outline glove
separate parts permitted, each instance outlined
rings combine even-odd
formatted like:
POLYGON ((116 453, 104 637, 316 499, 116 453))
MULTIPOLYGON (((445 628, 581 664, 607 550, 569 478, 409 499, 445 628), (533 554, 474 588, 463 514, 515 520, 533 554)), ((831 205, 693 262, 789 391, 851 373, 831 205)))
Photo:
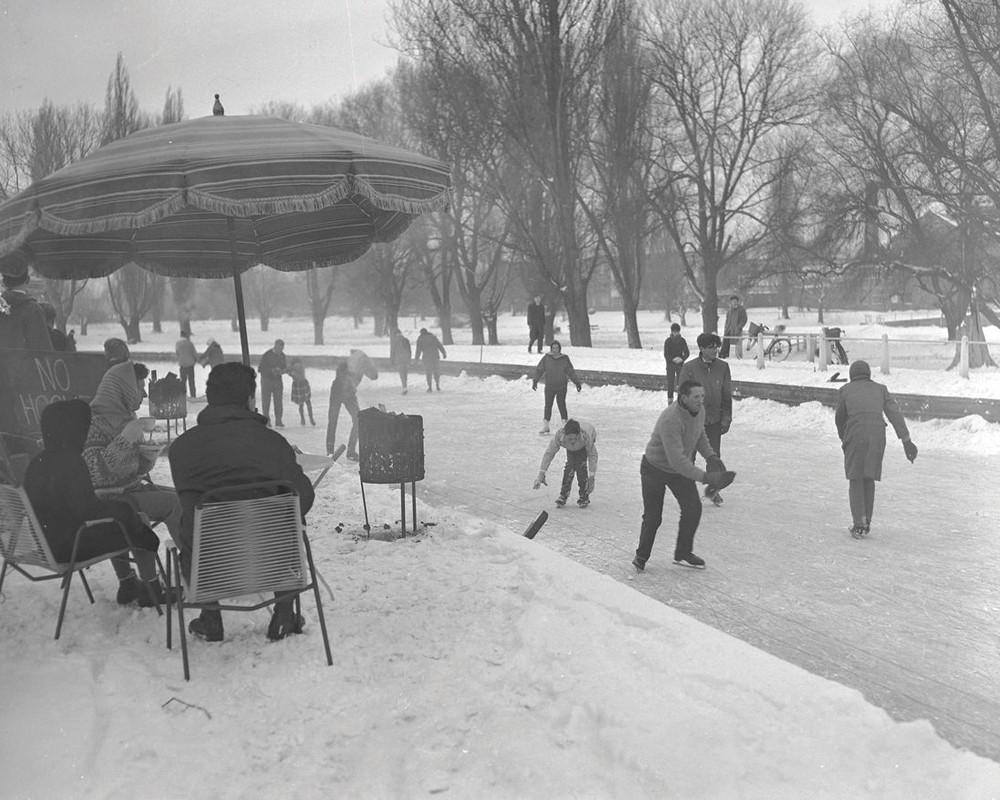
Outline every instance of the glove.
POLYGON ((576 388, 577 392, 581 392, 582 390, 582 384, 578 384, 580 383, 576 384, 576 388))
POLYGON ((532 384, 532 389, 533 391, 537 391, 537 381, 533 381, 532 384))
POLYGON ((729 431, 731 424, 731 420, 727 419, 722 419, 720 430, 721 434, 725 434, 729 431))
POLYGON ((732 471, 715 471, 706 473, 704 482, 716 491, 720 491, 730 485, 735 479, 736 473, 732 471))
POLYGON ((587 493, 588 495, 592 494, 595 487, 595 483, 596 475, 592 475, 588 477, 587 493))
POLYGON ((540 471, 534 483, 533 487, 536 491, 538 489, 543 485, 547 485, 545 478, 545 472, 540 471))
POLYGON ((722 459, 717 456, 707 459, 706 468, 706 472, 725 472, 726 468, 722 459))
POLYGON ((908 460, 912 463, 915 461, 918 453, 918 448, 912 441, 908 440, 903 442, 903 446, 904 452, 908 460))

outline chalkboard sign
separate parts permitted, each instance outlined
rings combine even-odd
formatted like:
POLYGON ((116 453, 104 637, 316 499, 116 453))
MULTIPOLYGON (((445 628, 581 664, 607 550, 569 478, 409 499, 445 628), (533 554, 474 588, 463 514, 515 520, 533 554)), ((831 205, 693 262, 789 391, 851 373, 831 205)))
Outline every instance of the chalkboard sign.
POLYGON ((0 431, 8 440, 23 437, 40 439, 40 419, 43 409, 50 403, 66 399, 81 398, 89 401, 94 395, 108 364, 103 354, 20 350, 0 350, 0 431))
POLYGON ((359 467, 361 482, 378 484, 412 482, 424 480, 424 449, 422 416, 386 413, 374 407, 359 412, 358 419, 360 452, 359 467))

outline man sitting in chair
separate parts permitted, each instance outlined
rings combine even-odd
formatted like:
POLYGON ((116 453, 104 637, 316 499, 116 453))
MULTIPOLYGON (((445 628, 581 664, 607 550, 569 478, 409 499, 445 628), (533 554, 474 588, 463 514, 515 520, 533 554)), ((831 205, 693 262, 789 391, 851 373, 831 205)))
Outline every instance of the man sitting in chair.
MULTIPOLYGON (((214 366, 208 378, 206 390, 207 407, 198 415, 197 425, 176 439, 168 453, 174 484, 182 504, 181 537, 178 543, 185 572, 189 571, 193 544, 194 510, 203 492, 251 483, 282 480, 292 483, 298 492, 303 515, 312 507, 315 491, 298 463, 292 446, 277 432, 267 427, 268 419, 255 411, 256 375, 252 368, 237 362, 229 362, 214 366)), ((270 640, 279 640, 291 633, 300 633, 304 621, 294 613, 292 599, 276 603, 267 634, 270 640)), ((221 641, 223 637, 221 611, 207 608, 188 625, 190 632, 207 641, 221 641)))

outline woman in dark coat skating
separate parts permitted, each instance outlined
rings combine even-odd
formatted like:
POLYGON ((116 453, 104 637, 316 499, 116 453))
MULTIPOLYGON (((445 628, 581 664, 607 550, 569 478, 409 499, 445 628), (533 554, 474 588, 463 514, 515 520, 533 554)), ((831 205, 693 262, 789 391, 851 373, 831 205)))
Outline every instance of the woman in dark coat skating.
POLYGON ((849 483, 849 498, 853 522, 850 532, 856 539, 869 534, 874 504, 875 482, 881 479, 882 463, 886 445, 886 417, 902 443, 906 456, 912 463, 917 455, 917 447, 910 439, 906 423, 895 401, 885 386, 872 380, 870 367, 865 361, 859 360, 852 364, 849 371, 850 381, 840 389, 835 414, 835 419, 844 454, 845 473, 849 483))

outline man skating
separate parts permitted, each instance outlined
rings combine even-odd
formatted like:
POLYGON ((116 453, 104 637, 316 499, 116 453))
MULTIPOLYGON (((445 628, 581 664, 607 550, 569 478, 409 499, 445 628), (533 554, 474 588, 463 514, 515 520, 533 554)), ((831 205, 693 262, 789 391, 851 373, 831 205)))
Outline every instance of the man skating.
POLYGON ((596 446, 596 428, 590 423, 570 419, 554 436, 543 454, 538 475, 534 483, 534 489, 538 489, 544 484, 546 471, 560 447, 565 448, 567 457, 559 495, 555 504, 560 507, 564 506, 571 490, 574 475, 576 476, 579 493, 577 504, 582 508, 588 505, 594 488, 598 459, 598 452, 596 446))
POLYGON ((268 418, 272 399, 274 406, 274 427, 283 427, 282 417, 283 413, 283 375, 287 370, 287 363, 284 351, 284 341, 278 338, 274 343, 273 347, 264 353, 259 363, 258 370, 260 381, 262 400, 262 414, 268 418))
POLYGON ((674 564, 704 570, 706 561, 693 553, 693 542, 702 514, 702 504, 695 484, 700 481, 719 490, 733 481, 735 473, 725 471, 725 467, 710 445, 705 429, 704 388, 696 381, 683 381, 679 387, 677 402, 669 405, 659 416, 640 464, 643 510, 639 543, 632 564, 638 572, 642 572, 649 558, 662 517, 666 488, 670 490, 681 507, 674 553, 674 564), (706 458, 707 472, 694 465, 693 455, 697 450, 706 458))

